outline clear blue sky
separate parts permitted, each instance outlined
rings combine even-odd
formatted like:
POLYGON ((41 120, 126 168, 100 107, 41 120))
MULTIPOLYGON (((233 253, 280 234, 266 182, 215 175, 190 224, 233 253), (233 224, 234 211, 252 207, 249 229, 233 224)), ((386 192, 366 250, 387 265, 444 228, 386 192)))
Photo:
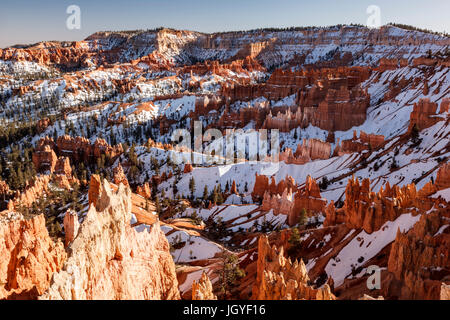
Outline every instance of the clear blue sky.
POLYGON ((97 31, 104 30, 123 30, 156 28, 160 26, 208 32, 250 29, 264 27, 282 27, 315 25, 319 26, 350 23, 358 23, 365 24, 367 20, 366 8, 373 3, 381 8, 381 24, 392 22, 408 24, 437 31, 450 32, 450 0, 275 0, 191 0, 187 1, 175 0, 126 0, 120 1, 88 0, 0 0, 0 48, 15 44, 25 44, 48 40, 80 40, 97 31), (66 8, 73 3, 81 7, 81 30, 67 30, 66 25, 66 8))

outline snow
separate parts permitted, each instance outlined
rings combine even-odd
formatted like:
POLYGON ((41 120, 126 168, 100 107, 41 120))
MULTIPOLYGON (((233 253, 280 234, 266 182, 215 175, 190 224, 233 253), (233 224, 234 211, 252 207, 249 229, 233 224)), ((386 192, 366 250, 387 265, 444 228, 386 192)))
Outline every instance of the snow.
POLYGON ((218 253, 222 252, 223 248, 219 245, 202 237, 198 236, 191 236, 188 232, 184 231, 175 231, 169 234, 168 233, 174 230, 172 227, 166 226, 162 226, 161 228, 166 235, 167 239, 172 245, 179 241, 187 243, 181 249, 177 249, 172 252, 171 253, 174 259, 175 263, 185 263, 190 262, 196 260, 200 260, 212 258, 218 253))
POLYGON ((416 222, 420 219, 420 215, 413 216, 410 213, 402 215, 392 222, 390 221, 385 223, 381 229, 368 235, 365 231, 362 231, 347 244, 339 253, 336 257, 331 259, 325 268, 326 273, 333 278, 336 287, 341 285, 344 281, 346 277, 350 275, 352 271, 352 265, 355 269, 378 254, 381 250, 395 239, 398 228, 401 232, 405 232, 411 229, 416 222), (360 257, 364 258, 363 262, 357 262, 360 257))
POLYGON ((239 196, 235 194, 232 194, 226 199, 225 204, 231 204, 238 205, 242 204, 242 198, 239 196))
POLYGON ((439 230, 438 230, 434 236, 434 237, 438 235, 443 234, 444 232, 447 228, 448 227, 450 226, 448 224, 446 225, 441 226, 439 230))
POLYGON ((442 197, 445 201, 450 202, 450 188, 449 188, 439 191, 432 196, 433 198, 437 198, 442 197))
MULTIPOLYGON (((180 194, 189 194, 189 181, 194 176, 196 185, 195 197, 202 197, 205 185, 210 192, 219 183, 223 191, 227 183, 231 186, 230 182, 236 181, 237 190, 241 193, 245 193, 245 181, 247 184, 247 189, 252 191, 255 180, 255 174, 262 175, 274 176, 277 183, 288 176, 292 176, 299 185, 304 184, 308 175, 312 175, 312 177, 317 179, 323 176, 331 177, 347 171, 344 165, 354 155, 345 155, 343 156, 330 159, 310 162, 304 165, 299 165, 291 164, 287 165, 283 162, 279 163, 265 162, 245 162, 228 165, 205 167, 195 167, 193 172, 183 175, 177 186, 180 194)), ((173 178, 159 185, 161 189, 171 189, 173 178)), ((328 199, 337 200, 341 193, 338 193, 328 199)))
POLYGON ((181 293, 182 294, 192 289, 192 284, 195 280, 197 283, 200 279, 204 271, 202 270, 198 270, 188 274, 185 281, 180 285, 179 284, 179 289, 181 293))

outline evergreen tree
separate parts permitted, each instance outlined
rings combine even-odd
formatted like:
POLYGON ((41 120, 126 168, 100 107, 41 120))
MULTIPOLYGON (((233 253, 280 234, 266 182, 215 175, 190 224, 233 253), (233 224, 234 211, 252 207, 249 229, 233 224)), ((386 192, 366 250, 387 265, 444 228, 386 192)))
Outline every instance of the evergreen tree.
POLYGON ((298 224, 302 226, 306 225, 307 221, 308 221, 308 217, 307 212, 305 208, 304 207, 301 211, 299 218, 298 224))
POLYGON ((420 137, 420 132, 418 128, 417 124, 414 124, 414 125, 411 131, 411 143, 412 141, 411 147, 416 147, 420 145, 422 141, 422 140, 420 137))
POLYGON ((289 245, 288 252, 287 250, 288 255, 293 256, 295 256, 298 252, 301 246, 301 242, 302 243, 300 234, 298 228, 293 228, 291 232, 291 234, 288 241, 289 245))
POLYGON ((161 214, 161 207, 160 202, 158 197, 156 197, 155 202, 155 206, 156 212, 158 215, 159 217, 161 214))
POLYGON ((228 252, 224 249, 220 255, 220 267, 218 271, 219 275, 219 286, 220 294, 222 299, 226 299, 233 289, 237 287, 239 280, 245 276, 245 272, 241 269, 239 265, 239 261, 238 257, 234 254, 228 252))
POLYGON ((193 200, 195 191, 196 190, 195 181, 194 177, 192 177, 189 182, 189 189, 191 193, 191 197, 193 200))
POLYGON ((207 185, 205 185, 203 193, 203 199, 205 202, 208 198, 208 189, 207 185))

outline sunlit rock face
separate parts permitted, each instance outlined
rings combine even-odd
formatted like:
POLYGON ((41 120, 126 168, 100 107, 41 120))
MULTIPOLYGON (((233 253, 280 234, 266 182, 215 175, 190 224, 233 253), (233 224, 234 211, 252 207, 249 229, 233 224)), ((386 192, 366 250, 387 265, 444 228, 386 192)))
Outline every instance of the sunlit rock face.
POLYGON ((62 242, 52 240, 46 228, 44 215, 40 215, 26 221, 20 214, 11 213, 0 217, 0 299, 35 299, 42 294, 48 289, 53 274, 61 270, 65 261, 67 256, 62 242))
POLYGON ((206 273, 203 273, 199 281, 198 282, 194 282, 192 286, 192 300, 217 300, 217 296, 214 295, 212 285, 210 280, 206 273))
POLYGON ((68 247, 69 255, 63 269, 54 275, 52 282, 48 291, 42 295, 40 299, 179 299, 174 263, 169 251, 169 245, 157 222, 142 232, 138 232, 130 226, 131 216, 131 191, 121 183, 116 193, 112 190, 110 184, 106 180, 101 183, 100 190, 100 195, 95 204, 91 206, 87 215, 81 225, 77 235, 68 247))
POLYGON ((437 210, 427 215, 423 215, 420 219, 408 233, 404 233, 398 232, 395 240, 392 246, 388 262, 388 271, 393 274, 393 279, 385 289, 385 295, 390 296, 396 296, 401 299, 437 300, 442 299, 449 299, 448 290, 448 284, 445 283, 445 275, 448 274, 448 267, 450 263, 450 257, 448 249, 450 245, 450 234, 444 230, 449 226, 448 220, 450 216, 450 212, 443 210, 437 210))
POLYGON ((258 244, 258 256, 256 281, 253 286, 252 299, 259 300, 334 300, 335 298, 327 284, 322 288, 318 289, 314 289, 307 284, 309 280, 308 274, 305 265, 302 260, 292 262, 291 260, 284 257, 283 247, 279 250, 269 244, 267 237, 260 237, 258 244))

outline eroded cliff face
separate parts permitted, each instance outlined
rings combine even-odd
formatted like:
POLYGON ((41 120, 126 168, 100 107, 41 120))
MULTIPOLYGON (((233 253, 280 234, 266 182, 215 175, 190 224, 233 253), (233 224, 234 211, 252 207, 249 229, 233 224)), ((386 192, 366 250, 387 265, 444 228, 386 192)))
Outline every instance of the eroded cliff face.
POLYGON ((12 211, 16 208, 23 206, 24 207, 31 207, 34 202, 41 197, 48 190, 48 186, 51 180, 52 176, 50 175, 40 175, 27 187, 21 192, 16 192, 14 198, 9 201, 8 206, 8 210, 12 211))
POLYGON ((304 209, 307 216, 314 216, 325 211, 327 201, 321 197, 320 190, 315 180, 310 176, 308 176, 304 186, 298 187, 292 177, 288 176, 277 184, 272 176, 270 185, 268 176, 256 175, 254 189, 251 195, 256 199, 260 199, 260 195, 263 194, 261 205, 261 210, 266 211, 272 210, 275 215, 283 214, 287 216, 286 221, 291 226, 295 226, 299 221, 299 217, 304 209))
POLYGON ((61 241, 56 242, 51 239, 46 228, 44 215, 40 215, 26 221, 20 214, 14 213, 0 216, 0 299, 35 299, 42 294, 48 289, 53 273, 60 271, 65 261, 67 256, 61 241))
POLYGON ((409 131, 411 131, 415 125, 419 131, 430 127, 436 123, 445 119, 445 112, 448 112, 448 107, 450 99, 448 98, 442 100, 440 107, 438 107, 438 104, 432 102, 428 99, 422 99, 417 103, 414 104, 414 108, 410 115, 409 131))
MULTIPOLYGON (((129 32, 98 32, 81 41, 75 42, 44 42, 24 48, 8 48, 0 51, 1 60, 31 61, 45 65, 54 65, 67 68, 80 68, 94 65, 98 66, 116 61, 126 62, 144 59, 149 55, 151 62, 160 68, 173 64, 173 59, 177 62, 193 62, 188 57, 197 56, 225 60, 232 57, 241 59, 247 56, 263 61, 265 65, 272 66, 278 64, 284 56, 298 54, 298 60, 305 56, 311 47, 335 44, 343 48, 332 56, 341 65, 346 65, 352 57, 352 52, 348 48, 362 47, 375 55, 380 50, 390 50, 393 59, 385 59, 380 66, 383 70, 391 70, 399 64, 404 64, 403 55, 411 52, 407 48, 412 45, 419 47, 432 44, 444 46, 449 44, 449 40, 443 37, 404 32, 394 27, 386 26, 377 29, 349 26, 340 26, 327 29, 317 28, 290 32, 267 30, 256 31, 251 33, 234 32, 207 34, 190 31, 165 29, 129 32), (273 53, 284 49, 285 55, 273 53), (298 50, 297 46, 303 46, 304 50, 298 50)), ((431 59, 416 60, 414 64, 432 63, 431 59)), ((321 62, 326 67, 328 61, 321 62)))
POLYGON ((206 273, 204 272, 198 282, 194 281, 192 285, 192 300, 217 300, 217 296, 215 294, 214 296, 212 285, 210 280, 206 273))
POLYGON ((76 235, 68 248, 69 255, 63 269, 54 275, 49 290, 39 298, 44 299, 180 299, 175 271, 175 266, 169 251, 169 245, 157 222, 147 228, 143 232, 139 232, 130 226, 132 205, 130 189, 120 183, 117 192, 113 191, 110 184, 105 179, 101 184, 99 198, 90 208, 76 235))
POLYGON ((344 154, 360 153, 366 150, 372 151, 370 150, 376 149, 380 147, 384 144, 385 140, 384 136, 380 135, 371 134, 367 134, 363 131, 360 131, 360 138, 357 137, 357 133, 355 130, 353 133, 353 138, 348 140, 343 140, 340 144, 337 140, 337 145, 334 151, 334 156, 340 156, 344 154))
MULTIPOLYGON (((242 185, 253 183, 253 177, 239 171, 248 164, 240 164, 215 181, 210 166, 195 171, 199 192, 206 184, 209 191, 218 184, 231 183, 231 202, 246 204, 217 206, 209 200, 208 212, 197 213, 196 205, 183 212, 209 219, 204 225, 178 215, 170 224, 174 228, 165 235, 170 241, 183 232, 202 241, 183 244, 185 252, 198 245, 189 258, 191 264, 178 279, 183 298, 214 299, 210 284, 214 282, 212 248, 220 248, 207 222, 224 218, 224 226, 230 234, 230 247, 239 251, 240 264, 248 273, 239 290, 240 298, 250 298, 257 271, 256 238, 270 230, 271 243, 290 249, 288 226, 296 225, 304 209, 308 216, 326 213, 325 227, 300 228, 302 243, 292 257, 303 259, 307 266, 288 262, 280 251, 268 247, 262 255, 271 261, 260 261, 261 273, 256 291, 266 298, 311 298, 328 294, 307 286, 307 276, 316 287, 327 281, 338 299, 356 299, 364 294, 384 294, 355 288, 365 280, 359 271, 372 264, 380 265, 389 276, 385 283, 390 283, 386 298, 436 298, 449 296, 448 270, 445 249, 448 245, 440 234, 449 232, 443 223, 430 218, 422 226, 428 234, 400 234, 394 244, 396 228, 388 228, 406 213, 411 214, 411 225, 434 209, 448 210, 447 191, 440 192, 440 198, 428 198, 439 190, 450 188, 450 168, 448 164, 448 100, 449 58, 437 58, 437 50, 443 51, 450 43, 448 38, 390 27, 373 30, 350 26, 287 31, 263 31, 211 34, 171 30, 97 33, 85 41, 73 43, 42 43, 29 48, 0 50, 0 57, 6 59, 7 73, 0 81, 0 97, 6 104, 5 118, 12 121, 22 114, 35 114, 37 136, 32 131, 19 141, 37 141, 33 162, 37 171, 46 173, 21 190, 0 180, 0 193, 6 213, 23 206, 32 208, 53 193, 53 186, 75 191, 76 174, 83 176, 82 187, 88 184, 88 176, 71 170, 83 162, 88 173, 97 172, 96 163, 104 158, 118 165, 115 169, 106 164, 106 174, 113 176, 110 195, 99 176, 92 175, 88 196, 91 209, 88 219, 80 224, 78 218, 87 212, 67 212, 64 219, 65 245, 71 262, 61 271, 43 258, 38 276, 24 266, 23 276, 12 275, 3 289, 8 298, 36 297, 48 290, 53 273, 59 272, 45 298, 109 299, 164 298, 177 295, 170 256, 150 200, 152 194, 163 199, 162 189, 172 200, 187 193, 187 182, 172 165, 162 163, 168 150, 189 151, 187 147, 174 147, 162 143, 174 129, 189 127, 189 120, 202 120, 205 130, 212 128, 224 131, 230 128, 278 129, 282 131, 281 169, 303 181, 304 173, 316 177, 333 177, 323 195, 340 204, 348 177, 353 175, 364 178, 370 175, 373 183, 352 181, 347 185, 345 207, 339 208, 323 199, 316 181, 309 176, 303 186, 278 172, 273 178, 257 175, 250 205, 247 190, 242 195, 242 185), (117 185, 128 184, 125 174, 131 156, 119 144, 136 144, 140 172, 128 182, 137 192, 131 195, 131 220, 121 215, 130 205, 116 197, 122 192, 117 185), (415 124, 424 143, 415 149, 407 144, 415 124), (205 276, 193 285, 190 274, 201 269, 208 271, 211 281, 205 276), (398 155, 399 170, 391 169, 382 158, 398 155), (361 257, 354 243, 359 237, 361 250, 373 252, 373 257, 361 257), (43 115, 40 111, 50 105, 56 107, 56 117, 43 115), (369 189, 379 181, 390 181, 379 193, 369 189), (412 183, 422 186, 424 178, 437 177, 420 191, 412 183), (59 136, 65 120, 70 135, 59 136), (333 272, 334 261, 345 279, 333 272), (156 155, 161 173, 153 169, 156 155), (352 266, 341 262, 353 260, 352 266), (316 160, 322 163, 303 165, 316 160), (435 177, 439 162, 443 164, 435 177), (205 259, 196 259, 205 253, 205 259)), ((28 245, 8 266, 22 270, 21 259, 29 254, 27 230, 10 251, 28 245)), ((86 205, 86 195, 81 187, 80 195, 71 204, 86 205)), ((163 217, 169 218, 177 208, 163 204, 163 217)), ((193 165, 186 164, 181 170, 185 175, 193 172, 193 165)), ((188 201, 180 200, 182 206, 191 206, 188 201)), ((52 250, 49 257, 61 258, 52 250)), ((25 226, 35 234, 41 231, 25 226)))
POLYGON ((289 221, 290 225, 295 225, 298 221, 301 212, 305 209, 308 216, 313 216, 320 213, 324 212, 326 207, 327 201, 326 199, 322 198, 319 187, 315 179, 308 175, 304 186, 300 188, 298 192, 294 195, 294 203, 293 214, 289 217, 289 221))
POLYGON ((293 154, 292 149, 288 148, 281 152, 279 156, 279 161, 283 161, 287 164, 295 164, 300 165, 308 163, 308 162, 320 159, 320 160, 329 159, 331 155, 331 144, 318 139, 303 139, 302 143, 298 144, 296 151, 293 154))
POLYGON ((444 163, 439 169, 437 173, 435 184, 438 190, 442 190, 445 189, 450 188, 450 163, 444 163))
POLYGON ((348 183, 345 191, 346 196, 343 208, 336 210, 333 205, 327 207, 326 214, 325 226, 335 225, 341 223, 345 223, 348 228, 355 229, 362 228, 369 234, 380 229, 386 221, 393 221, 402 214, 410 212, 415 216, 430 210, 435 203, 426 197, 438 191, 433 183, 429 183, 418 191, 413 183, 402 187, 396 186, 391 187, 388 182, 377 194, 371 190, 369 179, 364 179, 361 183, 353 177, 348 183))
POLYGON ((450 213, 447 209, 438 209, 433 212, 426 215, 422 215, 420 219, 408 233, 397 232, 396 238, 392 245, 387 266, 388 271, 392 273, 394 278, 385 289, 385 295, 402 299, 443 299, 448 298, 448 286, 450 282, 448 278, 450 274, 450 257, 449 253, 450 241, 450 231, 449 227, 450 213))
POLYGON ((92 144, 87 138, 81 137, 74 137, 67 135, 57 137, 56 143, 51 137, 44 137, 39 140, 32 156, 32 161, 37 171, 48 171, 52 172, 56 170, 57 173, 62 173, 68 176, 70 163, 75 163, 82 162, 86 163, 93 162, 103 155, 107 157, 114 158, 123 153, 123 149, 121 144, 115 146, 111 146, 103 139, 98 139, 92 144))
POLYGON ((307 270, 302 260, 292 262, 291 260, 284 257, 283 246, 279 251, 275 246, 271 247, 267 236, 260 236, 258 244, 258 250, 257 273, 256 280, 253 286, 252 299, 259 300, 335 300, 335 298, 327 284, 320 288, 316 289, 308 285, 309 278, 307 270))
POLYGON ((42 65, 54 65, 63 66, 70 69, 75 68, 87 67, 93 64, 92 63, 91 59, 98 59, 95 53, 90 50, 89 45, 85 42, 74 42, 67 46, 63 43, 55 42, 42 42, 35 46, 23 49, 21 48, 14 48, 0 49, 0 59, 4 60, 21 61, 30 61, 38 63, 42 65))

